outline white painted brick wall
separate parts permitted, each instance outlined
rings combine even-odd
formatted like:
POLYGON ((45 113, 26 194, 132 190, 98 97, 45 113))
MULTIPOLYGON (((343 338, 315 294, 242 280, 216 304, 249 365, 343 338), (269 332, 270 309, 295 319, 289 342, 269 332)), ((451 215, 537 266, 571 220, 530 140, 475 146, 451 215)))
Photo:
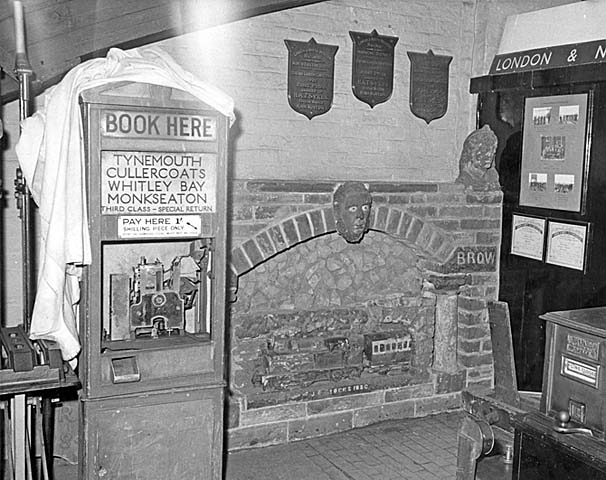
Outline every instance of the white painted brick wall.
MULTIPOLYGON (((233 132, 239 132, 232 145, 232 175, 239 179, 303 179, 429 182, 448 182, 456 179, 461 143, 475 125, 475 99, 468 91, 470 77, 485 74, 496 51, 506 16, 572 2, 565 0, 331 0, 326 2, 244 20, 166 41, 161 43, 186 69, 219 87, 234 98, 238 120, 233 132), (312 36, 320 43, 337 45, 333 107, 328 113, 310 120, 292 110, 287 102, 287 50, 283 40, 308 41, 312 36), (373 108, 355 98, 351 90, 351 65, 352 47, 348 31, 371 32, 374 28, 382 35, 396 36, 394 92, 390 100, 373 108), (430 49, 436 54, 451 56, 449 108, 444 117, 429 124, 413 116, 409 108, 409 82, 410 64, 406 51, 426 52, 430 49)), ((3 257, 0 296, 1 318, 9 325, 21 322, 20 226, 14 204, 12 184, 16 167, 14 144, 18 136, 18 110, 16 101, 4 106, 3 117, 9 141, 2 158, 2 172, 8 207, 2 211, 3 257)))
POLYGON ((232 173, 238 179, 256 178, 355 180, 402 180, 416 182, 452 181, 458 175, 458 160, 463 140, 475 125, 475 97, 468 93, 470 77, 486 73, 499 42, 503 24, 507 15, 569 2, 562 0, 497 1, 481 0, 333 0, 327 2, 245 20, 167 41, 160 44, 197 76, 214 83, 234 98, 238 116, 238 128, 232 173), (313 37, 317 42, 338 46, 335 63, 334 101, 330 112, 310 120, 291 109, 287 100, 287 50, 284 39, 307 41, 313 37), (349 31, 370 32, 374 29, 383 35, 396 36, 394 90, 390 101, 371 108, 354 97, 351 88, 351 68, 352 46, 349 31), (407 51, 426 52, 430 49, 436 54, 451 56, 449 106, 445 117, 427 124, 412 114, 409 107, 410 67, 407 51))
POLYGON ((467 93, 472 63, 474 12, 474 2, 443 0, 419 1, 369 0, 336 0, 242 21, 164 42, 162 46, 195 74, 214 83, 235 99, 238 116, 238 128, 241 132, 235 143, 234 176, 239 179, 252 178, 345 179, 369 180, 450 181, 457 176, 460 145, 474 125, 474 99, 467 93), (335 63, 334 101, 330 112, 310 120, 291 109, 287 100, 287 50, 284 39, 307 41, 313 37, 317 42, 338 46, 335 63), (374 29, 383 35, 396 36, 394 90, 390 101, 371 108, 354 97, 351 88, 351 68, 352 46, 349 31, 370 32, 374 29), (429 125, 409 112, 409 86, 410 64, 406 51, 426 52, 430 49, 436 54, 452 56, 448 113, 429 125))

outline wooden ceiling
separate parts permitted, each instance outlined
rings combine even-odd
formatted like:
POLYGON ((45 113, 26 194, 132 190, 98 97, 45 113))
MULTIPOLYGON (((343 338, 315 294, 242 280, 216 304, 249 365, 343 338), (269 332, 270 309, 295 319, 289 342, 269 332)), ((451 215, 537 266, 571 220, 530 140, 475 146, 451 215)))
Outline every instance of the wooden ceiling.
MULTIPOLYGON (((273 12, 321 2, 326 0, 22 0, 25 20, 26 42, 29 60, 34 73, 32 87, 35 94, 59 81, 68 70, 83 61, 105 55, 110 47, 129 49, 213 26, 273 12)), ((0 100, 4 103, 18 99, 19 87, 15 72, 15 38, 12 0, 0 1, 0 100)))

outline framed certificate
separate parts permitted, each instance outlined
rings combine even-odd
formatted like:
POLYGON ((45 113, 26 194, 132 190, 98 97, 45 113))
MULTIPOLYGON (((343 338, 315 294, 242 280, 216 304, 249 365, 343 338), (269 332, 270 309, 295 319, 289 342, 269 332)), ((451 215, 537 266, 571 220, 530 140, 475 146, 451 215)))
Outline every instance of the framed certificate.
POLYGON ((587 252, 588 239, 590 232, 590 224, 586 223, 574 223, 549 220, 547 230, 547 244, 546 263, 571 268, 576 270, 585 271, 587 252))
POLYGON ((521 168, 520 205, 584 213, 587 184, 587 178, 589 158, 588 150, 592 110, 592 92, 587 93, 527 98, 525 105, 521 168))
POLYGON ((543 260, 545 239, 545 230, 546 220, 542 218, 516 214, 513 214, 512 221, 512 230, 511 253, 517 255, 541 261, 543 260))

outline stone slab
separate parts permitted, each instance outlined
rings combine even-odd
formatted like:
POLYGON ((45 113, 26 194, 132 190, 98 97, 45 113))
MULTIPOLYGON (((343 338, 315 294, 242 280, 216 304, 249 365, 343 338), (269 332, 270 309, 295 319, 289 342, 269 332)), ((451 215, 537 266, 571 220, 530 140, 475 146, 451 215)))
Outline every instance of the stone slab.
POLYGON ((348 430, 352 428, 353 414, 350 410, 346 412, 337 413, 326 415, 313 416, 302 420, 296 420, 288 422, 288 440, 293 441, 323 436, 348 430))

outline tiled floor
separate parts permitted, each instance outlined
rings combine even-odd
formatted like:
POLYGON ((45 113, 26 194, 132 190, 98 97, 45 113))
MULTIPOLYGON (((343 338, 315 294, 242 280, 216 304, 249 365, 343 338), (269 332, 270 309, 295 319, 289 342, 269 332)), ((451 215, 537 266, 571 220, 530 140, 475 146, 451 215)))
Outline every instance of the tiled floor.
MULTIPOLYGON (((422 418, 386 421, 366 427, 328 436, 282 445, 236 451, 227 455, 224 476, 226 480, 453 480, 456 475, 457 434, 464 412, 456 411, 422 418)), ((511 478, 511 473, 503 471, 501 458, 494 457, 497 468, 486 463, 478 468, 477 480, 498 480, 511 478)), ((75 480, 77 475, 75 466, 55 465, 55 480, 75 480)))
POLYGON ((462 413, 452 412, 423 418, 388 421, 334 435, 289 444, 235 452, 228 455, 226 467, 226 480, 385 480, 408 479, 421 480, 454 479, 456 470, 457 435, 462 413))

